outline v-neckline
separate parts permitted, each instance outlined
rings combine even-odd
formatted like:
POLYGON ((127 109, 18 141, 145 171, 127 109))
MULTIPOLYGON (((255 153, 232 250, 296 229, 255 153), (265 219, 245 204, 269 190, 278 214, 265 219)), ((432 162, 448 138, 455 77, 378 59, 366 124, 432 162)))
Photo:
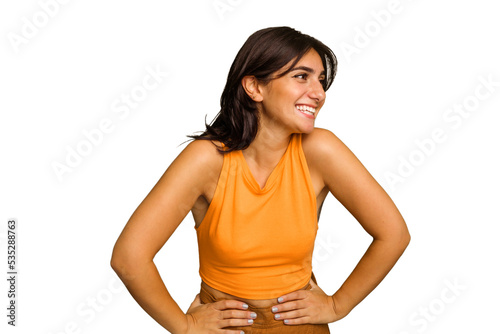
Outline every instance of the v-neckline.
POLYGON ((243 154, 243 152, 241 149, 239 152, 242 162, 244 174, 246 178, 250 183, 254 189, 258 193, 262 193, 266 192, 272 188, 278 175, 282 168, 284 164, 286 157, 289 153, 291 144, 292 143, 293 135, 291 135, 288 145, 285 151, 278 162, 269 175, 264 185, 262 188, 255 178, 243 154))

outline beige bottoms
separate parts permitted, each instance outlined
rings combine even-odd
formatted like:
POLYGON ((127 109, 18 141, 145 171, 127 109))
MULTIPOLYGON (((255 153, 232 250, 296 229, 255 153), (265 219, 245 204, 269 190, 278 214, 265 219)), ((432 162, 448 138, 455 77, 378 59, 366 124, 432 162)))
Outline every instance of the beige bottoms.
MULTIPOLYGON (((312 325, 314 324, 298 325, 285 325, 283 320, 274 320, 274 314, 271 310, 271 307, 255 307, 247 303, 249 306, 248 310, 256 313, 257 317, 252 325, 239 327, 227 327, 227 329, 243 330, 245 334, 291 334, 325 334, 330 332, 328 324, 312 325)), ((202 285, 200 293, 200 299, 203 304, 211 303, 221 300, 216 298, 208 291, 202 285)), ((311 289, 311 285, 309 283, 304 289, 311 289)), ((313 281, 316 282, 314 276, 312 276, 313 281)))

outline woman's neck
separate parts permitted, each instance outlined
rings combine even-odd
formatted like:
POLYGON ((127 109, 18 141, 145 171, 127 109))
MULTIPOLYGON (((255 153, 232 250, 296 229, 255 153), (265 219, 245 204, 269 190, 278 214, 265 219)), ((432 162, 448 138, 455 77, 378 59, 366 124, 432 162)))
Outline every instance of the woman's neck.
POLYGON ((255 138, 246 150, 244 150, 244 155, 247 160, 251 160, 261 168, 269 168, 271 169, 275 167, 285 152, 288 146, 290 140, 291 134, 284 131, 276 131, 276 129, 272 130, 266 127, 260 127, 258 132, 255 138))

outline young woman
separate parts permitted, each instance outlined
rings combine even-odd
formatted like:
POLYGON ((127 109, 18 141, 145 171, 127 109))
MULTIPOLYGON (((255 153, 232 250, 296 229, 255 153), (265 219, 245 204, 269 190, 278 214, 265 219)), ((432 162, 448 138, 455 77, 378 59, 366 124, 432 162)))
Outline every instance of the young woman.
POLYGON ((261 29, 248 38, 232 64, 221 100, 221 110, 212 124, 183 150, 131 217, 115 245, 111 264, 137 302, 160 324, 172 333, 329 333, 328 324, 344 317, 374 289, 391 269, 408 245, 410 238, 405 222, 393 202, 348 148, 330 131, 314 127, 314 121, 325 101, 325 91, 332 85, 338 63, 332 51, 318 40, 288 27, 261 29), (313 248, 322 204, 329 191, 346 207, 373 238, 373 242, 344 284, 331 296, 324 293, 316 284, 311 268, 313 248), (170 295, 159 275, 153 258, 190 211, 193 215, 199 243, 201 290, 185 314, 170 295))

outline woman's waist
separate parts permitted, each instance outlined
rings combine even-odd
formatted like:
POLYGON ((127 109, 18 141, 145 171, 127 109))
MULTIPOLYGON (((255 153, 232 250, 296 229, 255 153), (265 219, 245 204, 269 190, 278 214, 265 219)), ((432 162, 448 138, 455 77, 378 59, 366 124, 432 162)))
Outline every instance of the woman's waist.
MULTIPOLYGON (((277 298, 279 297, 268 299, 252 299, 244 298, 221 291, 210 286, 203 281, 202 280, 201 287, 207 293, 215 300, 229 300, 227 299, 238 300, 244 302, 252 308, 267 308, 275 305, 278 303, 277 298)), ((304 287, 294 291, 303 290, 308 290, 311 286, 309 281, 304 287)))

